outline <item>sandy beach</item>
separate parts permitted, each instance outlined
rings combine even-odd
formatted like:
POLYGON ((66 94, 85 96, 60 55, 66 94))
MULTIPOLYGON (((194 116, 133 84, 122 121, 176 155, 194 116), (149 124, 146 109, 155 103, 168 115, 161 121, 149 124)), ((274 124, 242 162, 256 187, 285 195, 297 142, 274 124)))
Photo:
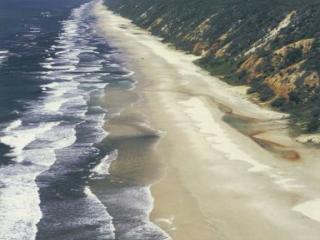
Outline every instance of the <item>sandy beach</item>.
POLYGON ((114 161, 109 170, 115 174, 127 174, 140 184, 150 186, 154 209, 150 209, 150 219, 175 240, 207 240, 211 239, 236 240, 268 240, 272 239, 291 240, 318 240, 320 235, 320 175, 316 173, 320 166, 315 156, 319 156, 320 150, 300 144, 289 137, 286 121, 286 115, 263 108, 253 103, 237 88, 232 87, 214 77, 210 76, 192 63, 196 57, 173 49, 145 31, 135 26, 129 21, 110 11, 98 0, 93 10, 98 19, 99 30, 116 48, 121 49, 119 57, 134 74, 130 77, 136 81, 135 88, 124 92, 120 89, 111 89, 106 98, 107 109, 122 108, 121 114, 116 116, 106 123, 105 129, 110 132, 109 141, 118 148, 121 161, 114 161))

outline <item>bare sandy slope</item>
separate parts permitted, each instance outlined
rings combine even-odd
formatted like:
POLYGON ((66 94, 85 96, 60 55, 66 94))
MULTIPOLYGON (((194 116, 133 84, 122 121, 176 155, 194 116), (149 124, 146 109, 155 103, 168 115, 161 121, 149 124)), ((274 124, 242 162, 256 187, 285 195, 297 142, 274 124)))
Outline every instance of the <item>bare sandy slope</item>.
MULTIPOLYGON (((283 240, 318 240, 320 235, 320 192, 317 155, 320 153, 317 149, 305 147, 292 141, 288 136, 283 114, 261 108, 247 100, 239 91, 213 77, 209 76, 192 63, 195 57, 176 51, 161 43, 159 39, 136 27, 127 20, 109 11, 98 1, 93 12, 98 18, 99 27, 108 40, 116 47, 122 49, 127 67, 135 72, 133 78, 138 82, 135 90, 140 96, 140 101, 130 108, 131 114, 135 108, 144 115, 153 127, 163 132, 160 142, 151 146, 158 154, 150 155, 153 159, 166 164, 166 172, 152 188, 155 206, 150 218, 168 233, 173 239, 182 240, 190 239, 195 240, 223 239, 264 240, 276 239, 283 240), (240 132, 223 121, 223 117, 231 112, 239 124, 240 132)), ((117 132, 124 133, 133 128, 117 124, 117 132)))

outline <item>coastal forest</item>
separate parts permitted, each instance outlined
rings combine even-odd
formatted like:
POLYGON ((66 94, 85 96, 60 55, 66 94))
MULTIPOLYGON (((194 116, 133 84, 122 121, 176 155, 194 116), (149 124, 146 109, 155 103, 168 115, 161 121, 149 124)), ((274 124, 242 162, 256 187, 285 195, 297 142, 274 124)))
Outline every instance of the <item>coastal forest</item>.
POLYGON ((307 133, 320 132, 320 6, 320 2, 316 0, 272 0, 268 1, 260 0, 105 0, 109 8, 123 16, 129 18, 136 24, 162 39, 176 48, 200 56, 195 63, 232 85, 248 85, 247 92, 253 100, 269 105, 278 110, 289 113, 292 126, 302 132, 307 133))

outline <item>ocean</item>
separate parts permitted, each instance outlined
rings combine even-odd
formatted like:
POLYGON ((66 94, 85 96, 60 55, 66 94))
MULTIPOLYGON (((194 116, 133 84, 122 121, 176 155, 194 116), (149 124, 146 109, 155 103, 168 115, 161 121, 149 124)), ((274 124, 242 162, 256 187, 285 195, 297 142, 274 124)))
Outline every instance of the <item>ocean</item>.
POLYGON ((112 161, 117 161, 118 149, 108 145, 108 133, 102 128, 111 114, 104 101, 104 96, 108 94, 108 86, 115 85, 126 90, 133 87, 134 83, 130 78, 130 72, 117 57, 121 50, 113 48, 97 29, 95 16, 91 12, 94 2, 82 0, 1 0, 0 5, 0 240, 81 240, 124 239, 137 240, 150 239, 154 240, 167 239, 166 233, 149 221, 149 214, 152 208, 152 200, 149 187, 130 182, 130 179, 119 180, 119 176, 114 176, 108 171, 112 161), (105 191, 98 197, 92 191, 89 184, 94 181, 105 191))

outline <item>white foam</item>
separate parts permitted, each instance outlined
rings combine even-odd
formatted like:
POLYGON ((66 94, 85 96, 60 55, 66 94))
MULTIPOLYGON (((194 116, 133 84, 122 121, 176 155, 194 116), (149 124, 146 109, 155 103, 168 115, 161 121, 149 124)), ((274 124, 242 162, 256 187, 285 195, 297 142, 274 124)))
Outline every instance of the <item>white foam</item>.
POLYGON ((93 176, 93 178, 98 179, 103 178, 108 175, 110 174, 109 171, 111 165, 113 161, 117 158, 118 153, 119 152, 115 151, 109 155, 105 156, 97 166, 92 170, 93 176))
POLYGON ((99 214, 101 218, 108 222, 110 224, 102 225, 100 228, 100 232, 105 232, 109 234, 111 233, 111 239, 115 239, 115 228, 113 224, 113 219, 111 215, 109 215, 107 210, 105 206, 100 201, 96 196, 95 193, 94 195, 88 186, 86 187, 85 188, 84 193, 86 194, 88 198, 101 208, 100 214, 99 214))
POLYGON ((59 100, 52 101, 52 100, 46 103, 45 102, 44 109, 46 111, 51 112, 55 112, 59 111, 59 110, 63 104, 67 102, 69 100, 65 99, 57 99, 59 100))
POLYGON ((43 62, 45 63, 40 63, 40 67, 41 66, 47 69, 51 69, 52 67, 52 63, 48 62, 43 62))
MULTIPOLYGON (((52 141, 63 141, 65 144, 56 144, 55 147, 64 147, 70 145, 73 141, 66 141, 65 136, 60 136, 48 138, 50 131, 59 134, 62 132, 68 134, 64 131, 53 131, 54 126, 55 128, 60 123, 53 123, 41 124, 36 127, 25 127, 21 126, 21 121, 18 120, 11 123, 5 130, 6 136, 0 140, 13 148, 12 155, 18 163, 23 160, 33 163, 33 166, 14 165, 10 165, 6 167, 0 168, 0 180, 3 186, 0 190, 1 199, 0 204, 0 239, 12 240, 23 239, 35 239, 37 229, 36 225, 42 215, 39 207, 40 201, 38 195, 38 188, 35 182, 36 177, 54 163, 56 159, 54 148, 47 148, 51 145, 47 144, 45 148, 24 149, 36 139, 40 139, 42 134, 52 141)), ((70 131, 67 136, 71 136, 70 131)))
POLYGON ((11 165, 0 169, 1 184, 5 186, 0 189, 0 194, 1 198, 0 205, 0 239, 7 240, 16 240, 20 239, 31 240, 35 239, 37 230, 36 225, 42 215, 39 207, 40 199, 39 201, 37 186, 35 182, 35 179, 38 174, 38 171, 30 171, 30 168, 26 169, 22 167, 18 168, 17 166, 11 165))
MULTIPOLYGON (((80 84, 79 82, 73 81, 72 82, 70 78, 70 81, 66 82, 54 82, 47 84, 41 85, 42 89, 48 90, 51 94, 45 101, 44 105, 43 107, 44 111, 51 113, 57 113, 63 105, 69 101, 72 101, 72 99, 64 95, 73 91, 77 91, 80 84)), ((83 105, 86 102, 82 102, 83 105)))
POLYGON ((59 78, 62 80, 70 81, 73 80, 79 76, 79 75, 72 73, 74 74, 69 74, 59 75, 59 78))
POLYGON ((76 134, 75 125, 70 125, 68 126, 58 126, 49 131, 44 134, 41 135, 37 138, 40 140, 47 140, 49 143, 46 144, 46 147, 49 147, 55 149, 60 149, 68 147, 75 143, 76 139, 76 134))
MULTIPOLYGON (((24 159, 23 154, 22 154, 25 147, 36 139, 37 136, 46 132, 53 128, 53 127, 58 125, 60 123, 54 122, 50 122, 48 123, 44 123, 37 125, 39 126, 31 127, 18 128, 20 127, 13 128, 8 130, 10 131, 5 131, 5 136, 4 136, 0 138, 0 142, 12 148, 10 152, 7 156, 12 157, 14 161, 18 162, 22 162, 24 159)), ((15 124, 18 126, 20 125, 15 124)))
MULTIPOLYGON (((56 162, 56 150, 72 146, 76 141, 76 123, 68 125, 60 122, 45 122, 27 125, 28 115, 35 114, 34 121, 39 115, 39 121, 46 118, 49 112, 51 118, 63 113, 67 116, 81 116, 78 121, 83 121, 87 108, 86 98, 89 98, 90 91, 83 90, 79 85, 87 84, 77 80, 85 74, 74 73, 75 70, 88 71, 90 74, 101 70, 103 61, 97 61, 90 65, 82 67, 78 65, 80 61, 79 57, 80 53, 93 53, 97 48, 88 46, 84 30, 80 31, 81 19, 87 4, 73 11, 71 20, 63 21, 63 28, 56 46, 52 46, 50 50, 58 50, 53 56, 46 58, 41 66, 47 70, 42 77, 45 82, 41 87, 48 93, 38 101, 33 103, 34 108, 25 113, 26 117, 9 124, 3 131, 0 142, 9 146, 11 150, 8 155, 17 163, 0 168, 0 240, 32 240, 36 238, 37 224, 41 218, 42 214, 39 206, 40 202, 37 185, 34 179, 56 162)), ((111 218, 104 206, 90 190, 86 187, 87 201, 93 201, 95 205, 100 206, 97 210, 97 222, 108 222, 99 229, 103 232, 111 232, 114 239, 114 229, 111 218)), ((108 174, 108 161, 112 161, 106 157, 96 169, 98 174, 108 174)), ((106 84, 98 81, 90 83, 93 89, 105 88, 106 84)), ((104 114, 97 114, 93 122, 102 125, 104 114)), ((0 63, 10 52, 0 50, 0 63)), ((39 29, 33 28, 30 32, 39 33, 39 29)), ((94 79, 90 75, 85 77, 89 80, 94 79)))
POLYGON ((133 71, 128 71, 128 73, 122 76, 125 77, 130 77, 134 75, 136 73, 133 71))
POLYGON ((313 199, 315 200, 308 201, 300 204, 292 208, 292 210, 300 213, 315 221, 316 221, 320 222, 320 199, 313 199))
POLYGON ((94 72, 97 72, 102 70, 102 68, 99 64, 98 66, 91 66, 81 67, 77 68, 77 71, 89 73, 92 72, 90 73, 94 72))
POLYGON ((0 64, 4 63, 7 59, 9 55, 9 51, 7 50, 0 50, 0 64))
POLYGON ((52 65, 51 68, 52 70, 56 70, 60 71, 59 70, 67 72, 70 71, 75 71, 76 69, 77 68, 73 65, 72 64, 68 65, 60 66, 52 65))
POLYGON ((35 239, 37 230, 36 226, 42 215, 39 207, 40 201, 38 195, 38 188, 35 182, 36 177, 54 163, 56 159, 55 153, 55 149, 68 146, 75 141, 75 131, 58 131, 59 129, 53 130, 58 127, 58 123, 39 124, 38 128, 34 127, 26 129, 21 125, 21 121, 17 120, 7 127, 5 131, 7 135, 12 135, 18 137, 12 142, 6 142, 15 148, 18 162, 20 159, 34 164, 32 165, 11 165, 0 168, 0 179, 2 187, 0 190, 1 199, 0 204, 0 239, 12 240, 23 239, 35 239), (24 149, 24 146, 28 145, 37 138, 39 140, 45 136, 49 142, 49 140, 53 141, 52 145, 46 144, 44 148, 41 147, 24 149), (55 138, 49 133, 56 133, 55 138), (66 140, 66 136, 73 139, 73 140, 66 140), (24 142, 25 135, 27 140, 24 142))
MULTIPOLYGON (((115 63, 113 63, 108 66, 113 67, 117 68, 121 66, 120 65, 115 63)), ((108 56, 109 56, 109 55, 108 54, 108 56)))
POLYGON ((171 240, 170 236, 157 225, 150 221, 150 214, 154 206, 154 200, 150 190, 150 186, 131 186, 133 187, 123 189, 121 194, 121 198, 116 200, 122 205, 127 206, 128 202, 128 199, 130 199, 130 209, 140 211, 144 213, 139 216, 139 225, 135 225, 122 235, 121 234, 121 239, 146 239, 153 234, 157 233, 161 233, 162 237, 161 239, 171 240))
POLYGON ((52 17, 52 14, 49 12, 41 12, 41 14, 43 17, 48 18, 52 17))
MULTIPOLYGON (((76 90, 79 85, 80 85, 79 83, 74 81, 69 81, 71 82, 57 83, 56 87, 53 87, 54 89, 53 93, 52 91, 53 97, 54 98, 63 97, 63 95, 67 93, 73 91, 71 90, 76 90)), ((51 87, 52 89, 52 86, 51 87)))
POLYGON ((78 113, 82 113, 84 111, 83 109, 85 108, 85 113, 87 110, 87 104, 86 106, 87 101, 84 99, 88 97, 87 96, 83 96, 79 94, 78 95, 80 96, 76 96, 68 97, 68 100, 62 108, 63 109, 67 109, 71 107, 74 109, 74 113, 76 113, 76 110, 78 113))
POLYGON ((31 27, 30 30, 31 33, 40 33, 41 31, 42 30, 38 27, 31 27))
POLYGON ((22 125, 22 121, 19 119, 17 120, 16 120, 10 123, 8 127, 6 129, 5 127, 5 132, 8 132, 21 126, 22 125))
POLYGON ((24 154, 24 160, 33 164, 40 166, 49 167, 53 164, 54 164, 56 160, 55 149, 53 148, 46 147, 44 148, 32 149, 28 149, 24 151, 23 156, 24 154))

